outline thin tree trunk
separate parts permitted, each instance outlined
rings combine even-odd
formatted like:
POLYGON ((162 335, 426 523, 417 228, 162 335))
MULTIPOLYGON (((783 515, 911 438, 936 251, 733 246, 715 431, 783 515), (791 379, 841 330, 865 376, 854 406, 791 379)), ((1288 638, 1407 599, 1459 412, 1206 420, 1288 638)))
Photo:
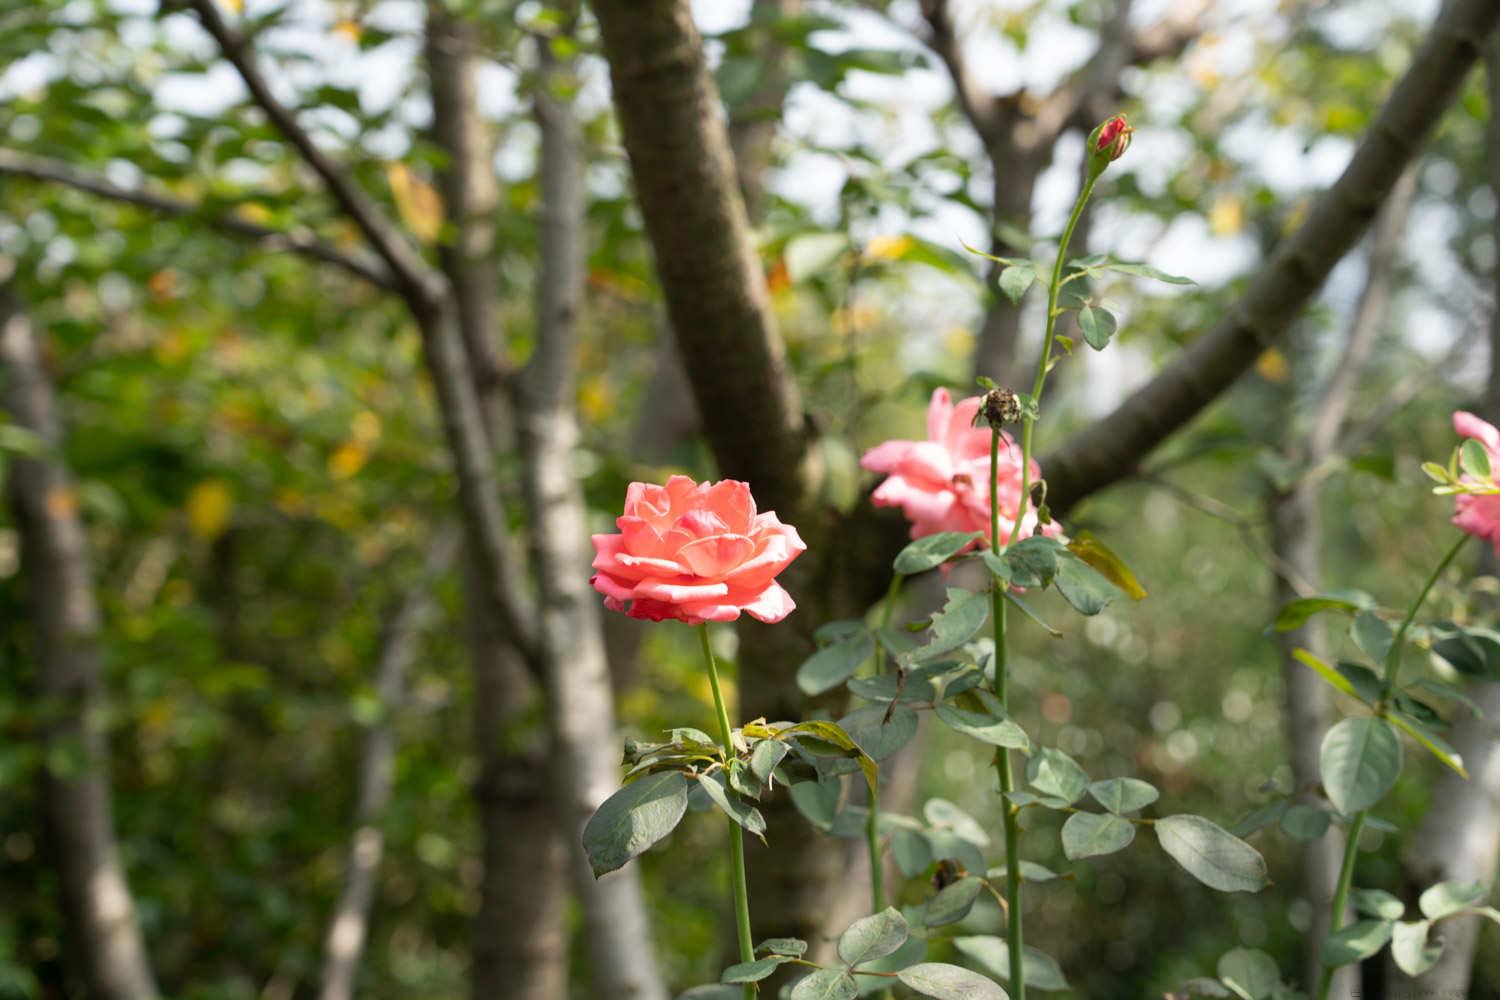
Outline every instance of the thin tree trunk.
POLYGON ((575 413, 577 329, 585 285, 585 204, 583 135, 572 106, 563 96, 574 66, 556 58, 544 39, 538 44, 539 68, 534 104, 542 138, 540 173, 542 220, 536 350, 521 381, 520 420, 523 490, 530 522, 529 544, 540 594, 540 624, 559 810, 582 908, 595 995, 627 1000, 665 1000, 667 994, 655 957, 636 864, 596 880, 581 846, 582 828, 599 805, 620 786, 620 749, 598 597, 588 583, 591 553, 585 501, 572 464, 579 436, 575 413))
POLYGON ((79 969, 90 995, 108 1000, 150 1000, 158 995, 133 900, 119 857, 108 777, 108 752, 103 724, 105 695, 99 652, 99 612, 93 592, 93 576, 73 481, 57 454, 63 438, 55 401, 31 324, 8 288, 0 286, 0 369, 4 376, 4 406, 16 422, 40 437, 48 452, 40 458, 13 457, 6 482, 21 541, 22 566, 28 582, 39 689, 45 706, 43 736, 47 762, 42 777, 43 822, 58 871, 72 963, 79 969))
POLYGON ((384 713, 367 734, 358 767, 354 833, 351 840, 344 885, 325 939, 321 995, 322 1000, 351 1000, 356 979, 368 934, 369 921, 384 844, 383 819, 392 794, 396 743, 394 715, 405 699, 406 676, 417 652, 422 631, 433 610, 432 584, 452 564, 457 546, 457 532, 443 528, 431 547, 425 572, 401 600, 383 633, 375 675, 375 691, 384 713))
MULTIPOLYGON (((1416 171, 1409 168, 1398 182, 1383 210, 1372 240, 1366 279, 1341 355, 1322 389, 1304 442, 1287 449, 1306 469, 1287 491, 1274 492, 1268 501, 1271 543, 1279 569, 1273 576, 1273 608, 1278 608, 1320 586, 1322 531, 1320 500, 1324 466, 1335 457, 1338 439, 1346 423, 1357 382, 1387 317, 1400 243, 1416 188, 1416 171)), ((1285 722, 1294 793, 1299 800, 1314 801, 1321 780, 1319 747, 1329 726, 1332 702, 1326 684, 1292 656, 1299 646, 1327 660, 1326 635, 1315 618, 1297 629, 1277 635, 1284 683, 1285 722)), ((1300 895, 1311 907, 1313 921, 1303 954, 1303 982, 1316 983, 1322 972, 1320 949, 1330 927, 1330 909, 1344 848, 1343 831, 1335 826, 1323 837, 1303 843, 1300 849, 1300 895)), ((1359 983, 1357 964, 1335 970, 1331 996, 1352 995, 1359 983)), ((1310 350, 1293 348, 1292 371, 1302 374, 1315 363, 1310 350)), ((1290 392, 1282 426, 1297 428, 1298 393, 1290 392)))
MULTIPOLYGON (((1500 682, 1474 683, 1469 692, 1483 715, 1463 710, 1455 721, 1450 740, 1471 775, 1467 782, 1444 768, 1435 785, 1432 803, 1404 859, 1408 886, 1417 891, 1441 880, 1479 881, 1489 886, 1495 878, 1500 834, 1500 682)), ((1392 965, 1388 969, 1388 996, 1468 996, 1482 921, 1477 917, 1446 919, 1439 927, 1444 942, 1442 958, 1425 975, 1414 981, 1392 965)), ((1492 305, 1490 332, 1490 369, 1482 410, 1486 419, 1500 424, 1500 304, 1492 305)), ((1485 51, 1487 86, 1492 109, 1487 127, 1488 149, 1500 149, 1500 117, 1495 110, 1500 99, 1500 33, 1491 37, 1485 51)), ((1480 555, 1478 571, 1483 574, 1500 575, 1500 558, 1488 547, 1480 555)), ((1500 195, 1500 159, 1492 154, 1487 161, 1490 188, 1500 195)), ((1497 215, 1491 231, 1500 240, 1500 219, 1497 215)), ((1500 271, 1497 267, 1497 286, 1500 290, 1500 271)))
MULTIPOLYGON (((476 785, 483 863, 479 907, 473 926, 470 990, 474 1000, 546 1000, 564 994, 568 977, 566 911, 568 878, 567 855, 556 811, 550 803, 549 736, 540 731, 518 740, 512 732, 541 692, 490 620, 476 553, 468 552, 464 577, 469 652, 475 685, 475 731, 481 771, 476 785)), ((475 26, 437 1, 428 7, 426 50, 433 106, 433 139, 449 158, 437 178, 452 239, 439 250, 440 264, 452 287, 469 380, 473 384, 490 449, 501 449, 510 419, 505 370, 500 358, 494 241, 496 185, 491 164, 492 143, 478 114, 476 72, 478 49, 475 26)))

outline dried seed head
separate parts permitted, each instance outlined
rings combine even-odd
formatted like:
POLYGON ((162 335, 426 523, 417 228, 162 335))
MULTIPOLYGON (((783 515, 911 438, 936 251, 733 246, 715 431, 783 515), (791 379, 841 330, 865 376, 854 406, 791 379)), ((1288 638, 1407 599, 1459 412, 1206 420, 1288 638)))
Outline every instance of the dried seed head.
POLYGON ((1006 423, 1013 423, 1021 418, 1023 410, 1019 399, 1014 391, 1004 388, 997 388, 988 391, 983 398, 980 410, 980 414, 993 430, 999 431, 1006 423))

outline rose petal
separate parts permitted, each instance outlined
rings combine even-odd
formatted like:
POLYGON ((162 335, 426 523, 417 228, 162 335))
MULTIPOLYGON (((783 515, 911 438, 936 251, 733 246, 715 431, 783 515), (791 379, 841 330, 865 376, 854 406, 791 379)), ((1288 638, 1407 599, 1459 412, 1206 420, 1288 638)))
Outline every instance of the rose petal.
POLYGON ((755 542, 748 536, 741 534, 721 534, 698 539, 682 547, 677 554, 677 559, 691 573, 706 580, 721 580, 751 556, 755 550, 755 542))
POLYGON ((756 518, 756 506, 748 484, 734 480, 724 480, 711 486, 703 498, 704 507, 718 516, 732 533, 750 534, 756 518))
POLYGON ((890 440, 866 451, 860 460, 861 467, 871 472, 896 472, 907 459, 916 442, 903 440, 890 440))
POLYGON ((929 404, 926 423, 928 441, 943 441, 953 409, 949 390, 940 387, 934 391, 929 404))
POLYGON ((1500 458, 1500 431, 1486 421, 1467 411, 1456 411, 1453 415, 1454 428, 1461 437, 1479 440, 1493 457, 1500 458))
POLYGON ((760 621, 767 623, 778 623, 794 610, 796 606, 790 595, 777 583, 772 582, 752 601, 742 605, 744 611, 760 621))
POLYGON ((1491 543, 1495 548, 1497 555, 1500 555, 1500 495, 1460 495, 1455 497, 1456 509, 1453 524, 1462 530, 1491 543))
POLYGON ((724 583, 693 583, 682 580, 677 581, 654 579, 639 581, 634 587, 634 597, 673 603, 683 603, 710 600, 728 595, 729 589, 724 583))

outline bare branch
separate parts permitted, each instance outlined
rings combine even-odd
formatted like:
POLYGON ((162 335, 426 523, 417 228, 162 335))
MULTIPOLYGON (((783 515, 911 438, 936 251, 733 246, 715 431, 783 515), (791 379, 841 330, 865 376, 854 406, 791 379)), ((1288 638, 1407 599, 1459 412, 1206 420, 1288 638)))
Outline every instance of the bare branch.
POLYGON ((949 0, 921 0, 921 10, 928 27, 928 35, 922 40, 943 62, 949 73, 959 105, 987 148, 997 141, 1004 128, 1003 115, 995 96, 986 91, 970 73, 962 49, 962 40, 953 19, 949 0))
MULTIPOLYGON (((108 753, 103 725, 105 695, 98 642, 100 615, 94 592, 94 578, 72 478, 65 466, 53 458, 15 456, 7 471, 6 486, 19 533, 31 615, 40 702, 50 709, 42 713, 42 737, 50 751, 79 756, 66 767, 47 766, 42 769, 42 807, 47 837, 57 864, 64 911, 88 993, 108 1000, 154 1000, 157 992, 131 892, 119 857, 108 776, 108 753)), ((55 452, 63 439, 54 396, 31 324, 8 288, 0 283, 0 369, 5 375, 3 403, 13 418, 55 452)))
POLYGON ((168 217, 198 219, 216 231, 249 239, 265 250, 291 252, 334 265, 380 288, 391 289, 395 287, 389 271, 377 261, 360 254, 347 253, 319 240, 307 229, 283 230, 251 222, 232 213, 216 215, 191 202, 152 192, 120 186, 99 175, 85 171, 59 160, 0 149, 0 175, 10 175, 58 184, 103 198, 128 204, 168 217))
POLYGON ((1043 459, 1053 508, 1060 512, 1084 496, 1128 476, 1145 454, 1188 422, 1232 384, 1265 349, 1276 343, 1320 288, 1327 275, 1366 230, 1401 173, 1458 92, 1486 37, 1500 19, 1500 7, 1491 0, 1459 0, 1445 10, 1336 183, 1316 202, 1301 228, 1282 243, 1226 318, 1108 416, 1078 434, 1043 459))
POLYGON ((451 525, 440 529, 430 548, 422 576, 405 594, 385 627, 379 649, 373 687, 384 714, 368 731, 358 767, 354 832, 352 836, 343 889, 325 937, 321 1000, 346 1000, 354 996, 355 979, 364 948, 384 843, 381 824, 392 793, 396 740, 392 716, 405 700, 406 676, 418 650, 418 639, 434 607, 432 586, 450 570, 458 548, 459 534, 451 525))
POLYGON ((424 261, 402 233, 390 221, 372 199, 352 179, 345 168, 315 144, 310 134, 298 122, 295 114, 274 96, 268 82, 257 65, 249 39, 227 26, 215 0, 187 0, 204 28, 217 42, 224 55, 239 73, 253 100, 280 133, 320 177, 339 206, 357 226, 394 275, 398 287, 405 296, 419 298, 429 305, 442 297, 444 282, 424 261))

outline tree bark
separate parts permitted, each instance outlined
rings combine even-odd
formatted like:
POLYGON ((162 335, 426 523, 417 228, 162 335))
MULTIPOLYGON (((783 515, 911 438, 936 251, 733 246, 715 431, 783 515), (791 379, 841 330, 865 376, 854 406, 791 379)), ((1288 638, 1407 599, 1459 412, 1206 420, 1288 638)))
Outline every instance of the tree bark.
POLYGON ((1330 271, 1364 233, 1399 176, 1457 94, 1482 45, 1500 19, 1500 6, 1489 0, 1459 0, 1442 13, 1336 183, 1316 201, 1303 225, 1282 243, 1223 321, 1193 344, 1113 412, 1040 459, 1048 480, 1048 499, 1055 513, 1060 514, 1078 500, 1135 472, 1140 458, 1191 420, 1250 367, 1262 351, 1276 343, 1321 286, 1330 271))
MULTIPOLYGON (((1455 721, 1450 739, 1471 775, 1467 782, 1443 768, 1434 787, 1432 803, 1403 861, 1409 887, 1416 891, 1442 880, 1478 881, 1491 886, 1495 877, 1500 841, 1500 728, 1500 682, 1472 684, 1470 692, 1482 715, 1462 709, 1455 721)), ((1423 995, 1468 995, 1482 921, 1476 917, 1446 919, 1440 926, 1444 944, 1441 959, 1423 976, 1415 981, 1390 964, 1387 975, 1388 997, 1423 995)), ((1490 324, 1490 371, 1481 410, 1488 421, 1500 423, 1500 306, 1492 305, 1490 324)), ((1487 126, 1488 149, 1500 149, 1500 117, 1495 111, 1500 95, 1500 36, 1491 36, 1484 51, 1491 113, 1487 126)), ((1482 574, 1500 576, 1500 557, 1490 548, 1482 550, 1477 570, 1482 574)), ((1490 188, 1500 195, 1500 161, 1492 154, 1487 161, 1490 188)), ((1500 238, 1499 216, 1492 223, 1494 237, 1500 238)))
MULTIPOLYGON (((516 655, 503 631, 495 629, 483 586, 484 569, 476 553, 466 551, 464 575, 468 644, 475 688, 474 726, 481 773, 474 789, 478 807, 483 864, 479 908, 473 924, 470 993, 474 1000, 545 1000, 565 993, 568 979, 568 936, 565 923, 569 858, 551 791, 548 732, 516 733, 542 691, 516 655)), ((428 3, 426 54, 433 111, 432 139, 448 156, 437 177, 450 239, 439 248, 439 263, 451 286, 468 382, 473 386, 488 447, 493 455, 502 449, 511 420, 506 367, 502 364, 495 266, 496 184, 491 163, 492 141, 478 114, 476 75, 478 44, 475 26, 439 2, 428 3)))
POLYGON ((365 946, 384 844, 382 824, 393 789, 396 742, 394 716, 405 699, 406 678, 423 630, 433 610, 432 587, 437 577, 447 572, 457 550, 457 533, 443 528, 431 546, 425 572, 400 601, 382 636, 375 675, 375 690, 384 715, 368 731, 358 766, 354 824, 343 888, 325 939, 321 1000, 349 1000, 353 997, 356 978, 365 946))
POLYGON ((636 864, 596 880, 580 844, 583 827, 600 804, 620 787, 620 748, 598 596, 588 583, 591 557, 585 500, 572 464, 579 437, 575 412, 577 327, 585 289, 585 204, 583 134, 572 107, 563 97, 573 66, 556 58, 546 40, 540 40, 535 110, 542 137, 540 180, 542 196, 541 257, 537 311, 537 347, 520 383, 520 430, 523 487, 530 524, 531 558, 540 593, 540 630, 546 673, 548 719, 552 735, 560 820, 567 835, 570 862, 581 899, 595 995, 634 1000, 665 1000, 667 993, 657 965, 636 864))
POLYGON ((133 900, 119 856, 108 776, 108 752, 104 723, 106 697, 99 650, 100 613, 93 592, 94 580, 74 484, 59 456, 63 436, 55 399, 30 322, 8 288, 0 285, 0 368, 4 375, 4 406, 14 420, 44 442, 45 456, 12 458, 6 487, 20 536, 22 566, 28 582, 38 682, 42 703, 44 759, 41 787, 44 826, 58 872, 72 958, 91 995, 108 1000, 150 1000, 158 995, 133 900))

